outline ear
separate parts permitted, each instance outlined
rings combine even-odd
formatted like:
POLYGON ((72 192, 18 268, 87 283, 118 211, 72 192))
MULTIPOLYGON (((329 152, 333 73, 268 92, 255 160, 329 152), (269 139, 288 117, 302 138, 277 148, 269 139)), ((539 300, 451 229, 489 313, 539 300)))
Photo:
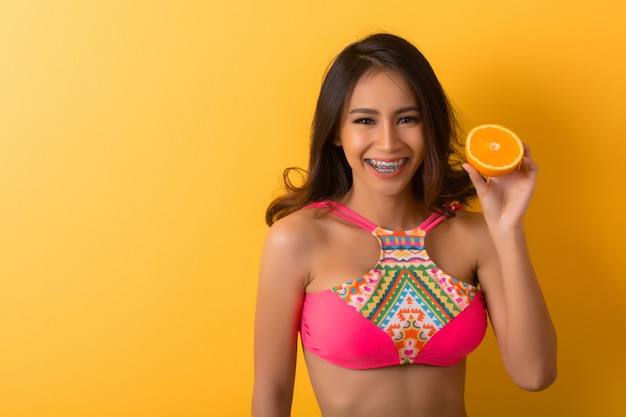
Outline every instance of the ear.
POLYGON ((340 147, 342 146, 341 139, 339 136, 337 136, 333 139, 332 143, 336 146, 340 147))

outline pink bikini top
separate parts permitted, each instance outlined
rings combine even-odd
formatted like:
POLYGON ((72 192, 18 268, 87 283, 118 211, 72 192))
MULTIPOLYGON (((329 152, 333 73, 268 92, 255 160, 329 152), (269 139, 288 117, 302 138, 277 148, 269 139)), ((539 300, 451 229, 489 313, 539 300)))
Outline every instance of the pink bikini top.
POLYGON ((415 229, 403 232, 392 231, 380 228, 351 210, 335 202, 323 201, 306 207, 325 208, 344 219, 372 233, 381 245, 381 256, 375 267, 362 277, 320 292, 306 294, 302 311, 300 330, 303 347, 308 351, 335 365, 353 369, 366 369, 405 364, 424 364, 438 366, 450 366, 459 362, 479 345, 483 338, 487 327, 485 308, 481 292, 477 287, 453 278, 442 271, 433 263, 425 249, 424 238, 427 232, 446 218, 442 214, 434 213, 415 229))

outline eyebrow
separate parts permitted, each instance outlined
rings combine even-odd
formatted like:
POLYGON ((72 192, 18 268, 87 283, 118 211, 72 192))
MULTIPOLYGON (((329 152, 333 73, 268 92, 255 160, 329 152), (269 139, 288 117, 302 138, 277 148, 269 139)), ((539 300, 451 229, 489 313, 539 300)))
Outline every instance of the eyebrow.
MULTIPOLYGON (((361 113, 362 114, 371 114, 376 115, 380 113, 377 110, 368 108, 356 108, 349 111, 349 114, 361 113)), ((408 106, 399 109, 394 112, 395 115, 413 111, 421 112, 421 108, 418 106, 408 106)))

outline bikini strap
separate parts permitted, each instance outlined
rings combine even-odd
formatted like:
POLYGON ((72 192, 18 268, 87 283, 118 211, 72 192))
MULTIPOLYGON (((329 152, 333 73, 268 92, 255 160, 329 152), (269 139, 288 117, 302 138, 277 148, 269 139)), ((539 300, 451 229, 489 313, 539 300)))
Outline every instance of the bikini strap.
MULTIPOLYGON (((353 224, 366 230, 371 233, 375 230, 378 226, 352 210, 338 203, 328 200, 324 200, 326 201, 314 202, 302 207, 305 208, 311 207, 316 208, 324 208, 329 210, 336 215, 353 224)), ((423 221, 419 228, 426 232, 428 232, 448 217, 449 216, 440 211, 433 213, 423 221)), ((452 203, 447 205, 450 212, 453 212, 464 209, 460 204, 452 203)))
POLYGON ((378 226, 350 209, 338 203, 326 199, 325 201, 310 203, 303 208, 311 207, 318 208, 326 208, 336 215, 349 222, 370 232, 373 232, 378 226))
MULTIPOLYGON (((448 217, 449 216, 440 212, 434 212, 427 218, 424 221, 419 227, 426 232, 430 231, 432 229, 448 217)), ((460 204, 452 203, 447 205, 448 209, 452 212, 464 209, 460 204)))

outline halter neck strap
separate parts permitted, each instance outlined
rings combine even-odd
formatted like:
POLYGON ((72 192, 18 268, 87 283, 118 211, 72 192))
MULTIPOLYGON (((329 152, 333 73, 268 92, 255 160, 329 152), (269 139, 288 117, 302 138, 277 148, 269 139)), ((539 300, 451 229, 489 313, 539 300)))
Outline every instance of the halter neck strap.
MULTIPOLYGON (((314 202, 304 207, 326 208, 336 215, 349 222, 370 232, 370 233, 379 227, 378 226, 364 217, 350 209, 338 203, 328 200, 318 202, 314 202)), ((441 212, 435 212, 429 216, 420 224, 419 228, 427 232, 432 229, 448 217, 441 212)), ((462 206, 455 204, 450 204, 449 209, 453 212, 462 209, 462 206)))
POLYGON ((374 231, 378 226, 352 210, 338 203, 328 200, 324 200, 326 201, 312 203, 306 206, 307 207, 325 208, 330 210, 331 212, 349 222, 370 232, 374 231))

